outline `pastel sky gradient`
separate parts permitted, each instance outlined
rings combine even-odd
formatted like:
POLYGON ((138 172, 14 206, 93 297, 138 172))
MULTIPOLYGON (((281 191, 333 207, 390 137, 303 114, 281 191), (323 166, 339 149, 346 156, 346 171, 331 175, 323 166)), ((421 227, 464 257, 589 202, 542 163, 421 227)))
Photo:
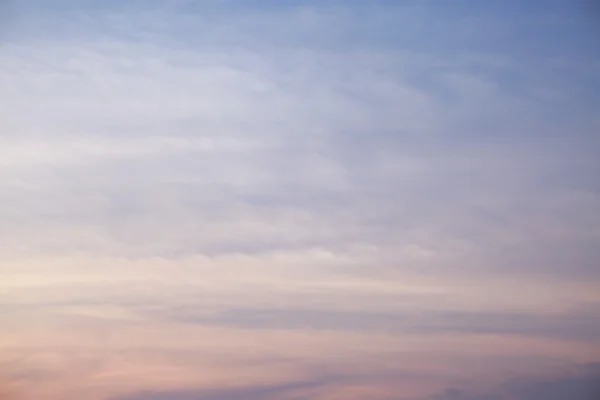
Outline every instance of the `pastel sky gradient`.
POLYGON ((600 377, 600 135, 600 9, 592 1, 360 0, 17 0, 0 2, 0 372, 0 399, 31 400, 589 400, 600 377))

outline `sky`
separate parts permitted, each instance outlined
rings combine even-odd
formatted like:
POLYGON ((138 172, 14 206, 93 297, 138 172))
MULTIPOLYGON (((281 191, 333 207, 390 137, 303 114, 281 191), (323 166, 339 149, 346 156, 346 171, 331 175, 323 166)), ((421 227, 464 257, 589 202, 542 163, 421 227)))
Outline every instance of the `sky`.
POLYGON ((539 400, 592 400, 600 377, 600 135, 600 8, 591 1, 359 0, 17 0, 0 2, 0 397, 4 400, 539 400))

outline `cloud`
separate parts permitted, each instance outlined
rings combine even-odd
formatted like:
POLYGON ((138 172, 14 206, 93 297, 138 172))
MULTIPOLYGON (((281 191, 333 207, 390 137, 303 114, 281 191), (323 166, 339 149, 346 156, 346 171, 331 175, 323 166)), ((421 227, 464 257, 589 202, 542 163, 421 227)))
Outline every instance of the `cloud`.
POLYGON ((562 314, 547 314, 496 312, 487 310, 478 312, 454 311, 441 309, 415 312, 398 312, 392 313, 326 310, 322 308, 318 309, 295 309, 290 307, 279 309, 230 309, 211 315, 194 315, 194 309, 180 308, 161 310, 159 314, 166 318, 190 323, 231 326, 255 329, 273 328, 278 329, 296 329, 346 331, 369 331, 395 333, 440 334, 448 333, 532 336, 573 340, 595 341, 600 333, 600 325, 594 323, 599 315, 593 310, 578 311, 562 314))
POLYGON ((411 59, 408 54, 383 52, 373 58, 355 50, 333 55, 315 50, 272 49, 178 49, 112 40, 106 41, 51 42, 43 48, 31 43, 8 46, 4 81, 12 88, 2 143, 2 162, 5 168, 5 218, 15 228, 6 234, 6 239, 46 253, 68 252, 73 240, 82 251, 137 256, 270 250, 278 248, 323 245, 333 248, 342 243, 365 243, 393 253, 399 242, 427 249, 432 267, 443 272, 446 259, 468 271, 470 263, 496 265, 494 272, 539 268, 561 273, 589 276, 593 271, 596 219, 588 218, 598 206, 597 192, 591 185, 595 163, 581 150, 594 141, 577 135, 575 139, 545 138, 546 150, 540 153, 538 139, 525 133, 525 125, 504 138, 504 123, 528 121, 543 130, 556 129, 531 113, 521 116, 520 100, 490 79, 463 72, 461 64, 433 68, 435 57, 411 59), (441 84, 424 90, 410 74, 428 68, 441 84), (474 114, 493 121, 497 131, 474 135, 474 114), (443 103, 442 90, 449 90, 456 98, 449 106, 443 103), (242 237, 225 238, 218 232, 230 232, 235 227, 242 237), (64 235, 47 234, 47 228, 64 235))
POLYGON ((260 387, 239 388, 237 389, 212 391, 208 390, 190 391, 168 392, 145 393, 137 395, 121 397, 113 400, 239 400, 251 400, 282 399, 297 398, 302 395, 307 396, 318 387, 328 383, 326 379, 313 381, 288 383, 281 385, 276 385, 260 387))
POLYGON ((486 394, 476 394, 456 389, 448 389, 444 393, 430 398, 437 400, 509 400, 513 399, 526 400, 556 400, 568 398, 575 400, 591 400, 600 394, 600 364, 589 364, 578 367, 562 376, 533 379, 517 379, 506 382, 498 392, 486 394))
MULTIPOLYGON (((351 376, 356 382, 313 388, 323 399, 355 392, 368 399, 395 385, 384 378, 402 371, 419 388, 443 387, 456 376, 480 372, 545 370, 554 362, 587 362, 597 358, 598 247, 600 220, 597 99, 597 60, 583 45, 582 17, 566 6, 479 6, 460 2, 449 8, 426 2, 307 2, 301 6, 269 1, 76 2, 31 0, 15 3, 10 28, 1 32, 0 87, 0 258, 3 332, 0 336, 24 361, 22 377, 46 376, 39 388, 61 398, 115 397, 147 390, 155 396, 238 396, 226 384, 234 372, 245 376, 240 387, 259 396, 301 395, 287 383, 317 385, 322 376, 351 376), (368 374, 372 379, 359 388, 352 385, 368 374), (47 369, 33 367, 37 358, 47 369)), ((468 388, 445 396, 470 396, 468 388)))

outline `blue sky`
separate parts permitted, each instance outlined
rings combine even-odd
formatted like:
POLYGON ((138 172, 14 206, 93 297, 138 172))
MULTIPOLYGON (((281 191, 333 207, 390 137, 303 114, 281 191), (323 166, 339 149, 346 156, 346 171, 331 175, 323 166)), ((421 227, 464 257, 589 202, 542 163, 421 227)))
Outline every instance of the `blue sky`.
POLYGON ((537 400, 544 385, 583 385, 595 377, 600 354, 598 335, 600 207, 598 85, 598 19, 588 4, 563 1, 500 2, 376 1, 38 1, 6 2, 0 46, 0 254, 2 309, 3 378, 21 397, 41 399, 185 399, 190 398, 325 399, 510 399, 537 400))

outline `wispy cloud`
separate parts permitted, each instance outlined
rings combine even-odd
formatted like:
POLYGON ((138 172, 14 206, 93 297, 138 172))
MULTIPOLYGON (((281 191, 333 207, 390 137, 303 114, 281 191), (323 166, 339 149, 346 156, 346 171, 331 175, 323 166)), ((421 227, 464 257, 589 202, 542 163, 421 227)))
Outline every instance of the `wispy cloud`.
POLYGON ((0 34, 0 213, 2 324, 9 328, 0 337, 16 360, 22 386, 41 398, 115 398, 146 391, 176 398, 200 391, 210 396, 280 397, 297 382, 289 395, 318 399, 385 398, 402 386, 406 395, 430 395, 474 372, 482 383, 516 368, 519 373, 599 359, 594 307, 598 304, 600 215, 598 147, 598 57, 587 35, 590 23, 576 6, 506 3, 506 7, 459 2, 448 8, 428 2, 307 2, 301 5, 266 1, 83 2, 30 0, 11 4, 11 21, 0 34), (236 373, 244 377, 235 388, 226 382, 236 373), (324 376, 340 379, 320 385, 324 376))
POLYGON ((600 372, 598 364, 588 364, 571 368, 571 371, 562 371, 554 376, 522 378, 508 381, 503 384, 501 389, 492 393, 475 393, 467 392, 457 389, 447 389, 444 393, 431 398, 437 400, 499 400, 516 398, 527 400, 547 400, 569 398, 579 400, 585 400, 595 398, 600 392, 600 387, 598 383, 600 372))

